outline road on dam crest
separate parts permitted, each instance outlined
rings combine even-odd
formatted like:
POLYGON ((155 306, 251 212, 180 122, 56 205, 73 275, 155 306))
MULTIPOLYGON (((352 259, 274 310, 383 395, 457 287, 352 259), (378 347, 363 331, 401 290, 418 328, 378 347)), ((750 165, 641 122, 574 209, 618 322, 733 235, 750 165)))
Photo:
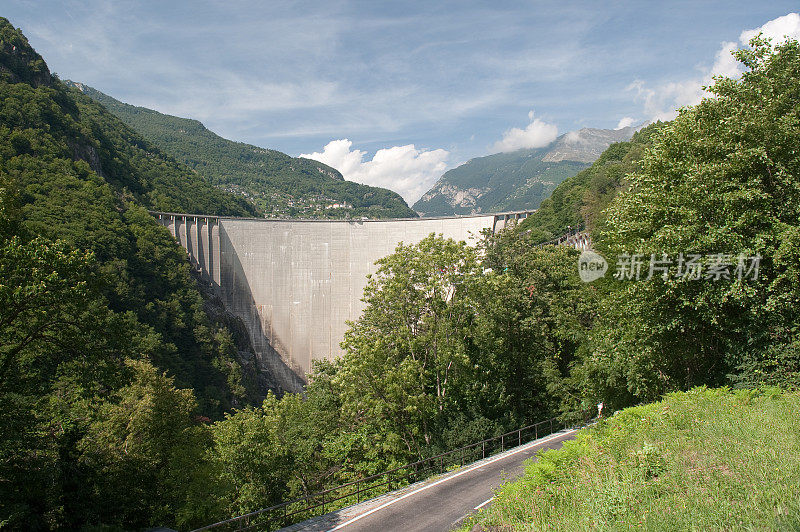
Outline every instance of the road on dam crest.
POLYGON ((571 429, 562 431, 470 465, 443 476, 329 515, 320 520, 314 520, 288 528, 287 530, 360 532, 373 531, 430 531, 448 531, 459 525, 467 517, 478 510, 491 504, 494 490, 506 481, 522 476, 524 470, 523 461, 533 457, 539 450, 560 448, 563 442, 573 438, 578 429, 571 429))

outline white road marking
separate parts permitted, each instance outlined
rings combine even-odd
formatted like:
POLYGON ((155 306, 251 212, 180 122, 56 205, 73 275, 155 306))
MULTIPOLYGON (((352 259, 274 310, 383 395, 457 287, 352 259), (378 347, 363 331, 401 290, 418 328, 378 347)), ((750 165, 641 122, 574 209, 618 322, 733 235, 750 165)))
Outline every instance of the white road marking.
POLYGON ((489 503, 494 499, 494 496, 488 499, 474 508, 474 510, 478 510, 489 503))
POLYGON ((555 438, 573 433, 581 429, 572 429, 568 431, 556 433, 540 440, 535 441, 507 454, 496 457, 447 477, 408 493, 402 496, 387 502, 371 510, 342 523, 333 528, 325 532, 333 532, 351 524, 359 520, 413 495, 430 488, 443 483, 490 464, 496 461, 504 459, 518 453, 543 444, 555 438))

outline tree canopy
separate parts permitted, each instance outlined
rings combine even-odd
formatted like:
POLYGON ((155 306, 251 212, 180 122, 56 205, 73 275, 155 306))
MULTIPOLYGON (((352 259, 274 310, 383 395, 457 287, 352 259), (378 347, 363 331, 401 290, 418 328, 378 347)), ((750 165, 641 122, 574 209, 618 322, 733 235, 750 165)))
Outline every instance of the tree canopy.
POLYGON ((639 400, 656 398, 663 392, 703 384, 734 382, 800 383, 800 360, 798 356, 797 271, 800 200, 798 185, 800 154, 796 149, 800 132, 800 49, 796 40, 775 46, 757 37, 748 49, 736 51, 736 56, 748 69, 739 80, 720 78, 709 89, 714 96, 684 111, 656 134, 652 147, 645 153, 639 170, 628 176, 629 188, 618 195, 608 209, 604 229, 596 234, 597 248, 612 257, 622 253, 677 257, 682 254, 702 254, 705 268, 718 256, 727 257, 729 276, 715 282, 707 279, 697 282, 688 277, 657 277, 646 283, 630 283, 615 290, 604 308, 607 319, 597 334, 598 357, 608 387, 618 387, 618 378, 624 378, 628 393, 639 400), (740 279, 733 275, 738 255, 761 258, 757 279, 740 279))

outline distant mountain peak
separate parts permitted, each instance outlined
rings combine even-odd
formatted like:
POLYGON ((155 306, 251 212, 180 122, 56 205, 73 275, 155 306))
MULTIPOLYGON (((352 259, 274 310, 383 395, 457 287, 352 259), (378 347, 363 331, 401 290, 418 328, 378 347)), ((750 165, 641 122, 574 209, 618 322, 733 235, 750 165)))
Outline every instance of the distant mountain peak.
POLYGON ((526 149, 474 158, 444 174, 435 185, 414 204, 413 209, 424 215, 448 215, 523 209, 535 209, 565 179, 575 175, 596 160, 613 143, 629 140, 644 125, 613 130, 594 128, 584 128, 561 135, 547 147, 526 149))
POLYGON ((549 146, 549 150, 542 159, 545 162, 557 162, 568 160, 586 163, 593 163, 611 143, 629 140, 637 130, 644 126, 630 126, 616 130, 592 128, 584 128, 566 133, 557 139, 549 146))

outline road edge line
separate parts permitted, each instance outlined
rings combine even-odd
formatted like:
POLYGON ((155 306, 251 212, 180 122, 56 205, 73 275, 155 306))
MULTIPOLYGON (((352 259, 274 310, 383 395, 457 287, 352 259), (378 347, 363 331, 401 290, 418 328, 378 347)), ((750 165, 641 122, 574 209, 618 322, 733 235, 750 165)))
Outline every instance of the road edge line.
POLYGON ((427 489, 443 483, 475 470, 499 460, 503 459, 536 446, 547 442, 558 437, 566 435, 581 429, 575 428, 567 431, 553 434, 539 440, 536 440, 529 445, 521 446, 512 452, 503 454, 461 471, 432 483, 428 484, 385 503, 364 513, 354 517, 326 531, 327 532, 333 532, 353 523, 361 519, 404 499, 427 489))

